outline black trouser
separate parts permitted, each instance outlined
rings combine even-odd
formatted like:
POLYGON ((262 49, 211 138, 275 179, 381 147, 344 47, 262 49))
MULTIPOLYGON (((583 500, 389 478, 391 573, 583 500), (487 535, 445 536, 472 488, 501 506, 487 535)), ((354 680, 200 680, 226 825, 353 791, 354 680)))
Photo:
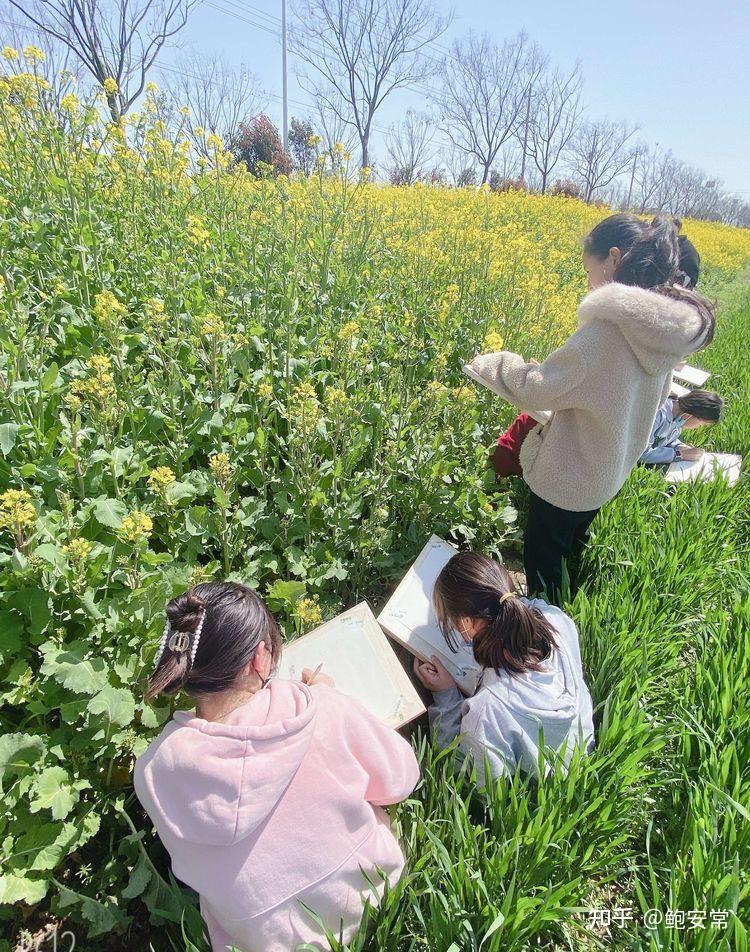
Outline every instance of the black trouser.
POLYGON ((589 527, 599 510, 578 512, 561 509, 545 501, 530 491, 529 511, 524 540, 524 562, 529 596, 544 596, 552 603, 560 603, 564 566, 579 557, 587 540, 589 527))

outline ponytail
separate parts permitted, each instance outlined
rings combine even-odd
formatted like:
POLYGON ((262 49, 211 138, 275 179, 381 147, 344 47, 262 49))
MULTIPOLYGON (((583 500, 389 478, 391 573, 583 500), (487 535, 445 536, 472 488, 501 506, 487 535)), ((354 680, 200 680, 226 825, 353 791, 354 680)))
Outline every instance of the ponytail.
POLYGON ((504 670, 514 674, 537 670, 550 655, 555 645, 554 630, 542 613, 531 607, 514 592, 512 580, 506 568, 491 558, 476 552, 460 552, 453 556, 440 573, 435 585, 434 600, 440 626, 449 647, 456 650, 455 620, 463 617, 484 621, 483 629, 471 640, 474 658, 483 667, 490 667, 498 672, 504 670))

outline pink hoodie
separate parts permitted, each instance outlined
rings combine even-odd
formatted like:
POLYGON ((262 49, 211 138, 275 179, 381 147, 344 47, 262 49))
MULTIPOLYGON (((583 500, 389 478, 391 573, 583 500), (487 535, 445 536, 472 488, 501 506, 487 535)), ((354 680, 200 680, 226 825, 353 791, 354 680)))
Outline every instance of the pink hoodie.
POLYGON ((380 723, 355 700, 321 684, 309 688, 299 682, 275 680, 222 722, 209 722, 189 712, 178 712, 135 764, 135 789, 171 857, 174 874, 198 892, 215 952, 233 944, 243 952, 287 952, 305 941, 327 948, 321 928, 300 903, 315 911, 336 936, 343 930, 346 942, 361 920, 364 901, 378 902, 384 886, 374 867, 382 869, 392 884, 399 878, 405 861, 382 806, 400 802, 412 791, 420 775, 412 747, 393 730, 380 723), (379 886, 377 896, 363 874, 367 873, 379 886))

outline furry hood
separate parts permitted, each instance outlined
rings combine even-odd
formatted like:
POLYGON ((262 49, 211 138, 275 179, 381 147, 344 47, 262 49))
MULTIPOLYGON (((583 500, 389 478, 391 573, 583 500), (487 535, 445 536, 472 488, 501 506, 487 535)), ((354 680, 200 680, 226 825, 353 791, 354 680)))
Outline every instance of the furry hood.
POLYGON ((669 373, 676 363, 686 355, 695 351, 700 344, 701 320, 696 308, 686 301, 675 299, 651 290, 611 282, 589 293, 580 304, 578 311, 579 328, 595 320, 604 321, 616 327, 647 374, 654 376, 669 373))

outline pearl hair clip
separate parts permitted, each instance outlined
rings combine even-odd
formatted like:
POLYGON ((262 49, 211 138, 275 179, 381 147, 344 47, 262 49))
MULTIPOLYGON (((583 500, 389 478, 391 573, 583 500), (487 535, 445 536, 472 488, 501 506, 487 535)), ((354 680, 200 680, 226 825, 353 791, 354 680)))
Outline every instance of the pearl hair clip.
POLYGON ((205 608, 201 612, 200 620, 192 636, 192 644, 190 633, 182 631, 172 631, 171 620, 167 619, 155 658, 154 667, 157 669, 167 645, 171 651, 180 654, 190 649, 190 662, 192 667, 194 663, 205 619, 206 613, 205 608))

